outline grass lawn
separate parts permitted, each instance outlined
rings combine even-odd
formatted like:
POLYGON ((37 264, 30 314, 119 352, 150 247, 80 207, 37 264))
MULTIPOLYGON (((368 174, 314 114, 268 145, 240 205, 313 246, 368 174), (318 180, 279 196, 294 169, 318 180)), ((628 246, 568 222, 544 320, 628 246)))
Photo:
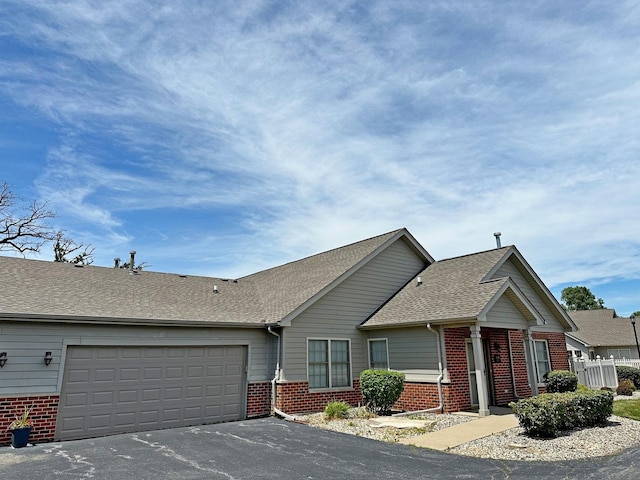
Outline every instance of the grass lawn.
POLYGON ((619 400, 614 402, 613 409, 613 413, 618 416, 640 421, 640 400, 619 400))

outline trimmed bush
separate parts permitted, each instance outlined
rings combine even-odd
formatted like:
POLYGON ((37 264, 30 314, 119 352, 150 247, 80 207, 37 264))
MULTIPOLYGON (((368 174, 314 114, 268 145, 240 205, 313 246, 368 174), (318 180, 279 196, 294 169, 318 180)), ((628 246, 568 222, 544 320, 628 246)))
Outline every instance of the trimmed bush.
POLYGON ((370 411, 376 414, 381 415, 389 414, 392 406, 399 398, 404 388, 404 374, 401 372, 382 370, 363 370, 360 375, 360 387, 366 407, 370 411))
POLYGON ((634 385, 632 381, 628 379, 624 379, 619 381, 619 384, 616 391, 617 395, 632 396, 633 392, 635 389, 634 385))
POLYGON ((514 402, 509 405, 518 419, 520 425, 527 435, 545 437, 555 437, 557 432, 603 424, 613 411, 613 392, 590 391, 585 392, 547 393, 514 402))
POLYGON ((548 372, 544 380, 546 387, 547 393, 555 393, 572 392, 576 391, 578 383, 578 376, 569 371, 558 370, 549 372, 548 372))
POLYGON ((328 403, 324 411, 324 415, 326 420, 345 418, 347 415, 350 408, 350 405, 343 401, 334 401, 328 403))
POLYGON ((632 381, 636 389, 640 389, 640 369, 632 367, 626 366, 616 366, 616 369, 619 382, 624 379, 628 379, 632 381))
POLYGON ((589 387, 583 384, 578 384, 577 389, 576 387, 576 392, 584 393, 585 392, 590 392, 591 390, 589 387))

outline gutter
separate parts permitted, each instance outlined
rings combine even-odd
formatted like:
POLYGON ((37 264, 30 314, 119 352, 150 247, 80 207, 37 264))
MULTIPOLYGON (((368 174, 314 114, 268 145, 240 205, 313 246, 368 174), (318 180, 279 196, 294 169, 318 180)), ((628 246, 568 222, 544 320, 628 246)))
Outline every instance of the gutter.
POLYGON ((431 327, 430 322, 425 326, 428 330, 436 335, 438 359, 438 368, 439 374, 436 381, 437 383, 439 399, 439 405, 436 407, 423 410, 404 412, 393 415, 394 416, 404 416, 423 413, 434 413, 432 412, 442 413, 444 405, 443 396, 442 381, 444 376, 443 369, 443 364, 439 333, 431 327))
POLYGON ((272 394, 271 405, 274 412, 276 414, 288 421, 294 421, 297 419, 293 416, 285 413, 281 411, 277 408, 277 382, 280 377, 280 352, 281 336, 277 333, 272 330, 272 326, 268 326, 267 329, 269 333, 277 337, 277 344, 276 367, 274 377, 271 381, 272 394))

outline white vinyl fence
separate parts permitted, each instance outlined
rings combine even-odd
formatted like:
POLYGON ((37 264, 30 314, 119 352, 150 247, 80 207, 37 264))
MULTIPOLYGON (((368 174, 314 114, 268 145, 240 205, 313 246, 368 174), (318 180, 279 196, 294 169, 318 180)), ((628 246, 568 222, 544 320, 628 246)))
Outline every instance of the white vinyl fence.
POLYGON ((631 360, 625 359, 620 360, 616 359, 614 363, 618 366, 627 366, 636 368, 640 369, 640 359, 635 359, 631 360))
POLYGON ((573 358, 570 362, 573 372, 578 376, 579 382, 593 389, 599 389, 603 387, 608 387, 615 390, 618 386, 618 382, 616 369, 616 365, 620 365, 624 364, 622 360, 606 359, 601 359, 598 355, 595 360, 587 360, 579 358, 573 358))

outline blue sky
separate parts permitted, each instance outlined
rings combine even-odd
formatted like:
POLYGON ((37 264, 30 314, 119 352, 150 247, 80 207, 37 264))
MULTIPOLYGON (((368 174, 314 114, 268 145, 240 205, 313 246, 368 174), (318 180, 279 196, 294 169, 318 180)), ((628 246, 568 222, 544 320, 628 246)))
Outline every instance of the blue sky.
MULTIPOLYGON (((7 181, 24 200, 46 199, 57 214, 55 224, 75 240, 95 245, 95 264, 108 266, 134 248, 152 270, 229 277, 236 277, 406 226, 437 260, 495 247, 494 231, 502 231, 502 245, 515 244, 555 295, 566 285, 585 285, 623 316, 640 309, 640 11, 637 1, 438 2, 410 1, 316 2, 74 1, 3 0, 0 4, 0 179, 7 181)), ((38 258, 53 258, 47 249, 38 258)))

